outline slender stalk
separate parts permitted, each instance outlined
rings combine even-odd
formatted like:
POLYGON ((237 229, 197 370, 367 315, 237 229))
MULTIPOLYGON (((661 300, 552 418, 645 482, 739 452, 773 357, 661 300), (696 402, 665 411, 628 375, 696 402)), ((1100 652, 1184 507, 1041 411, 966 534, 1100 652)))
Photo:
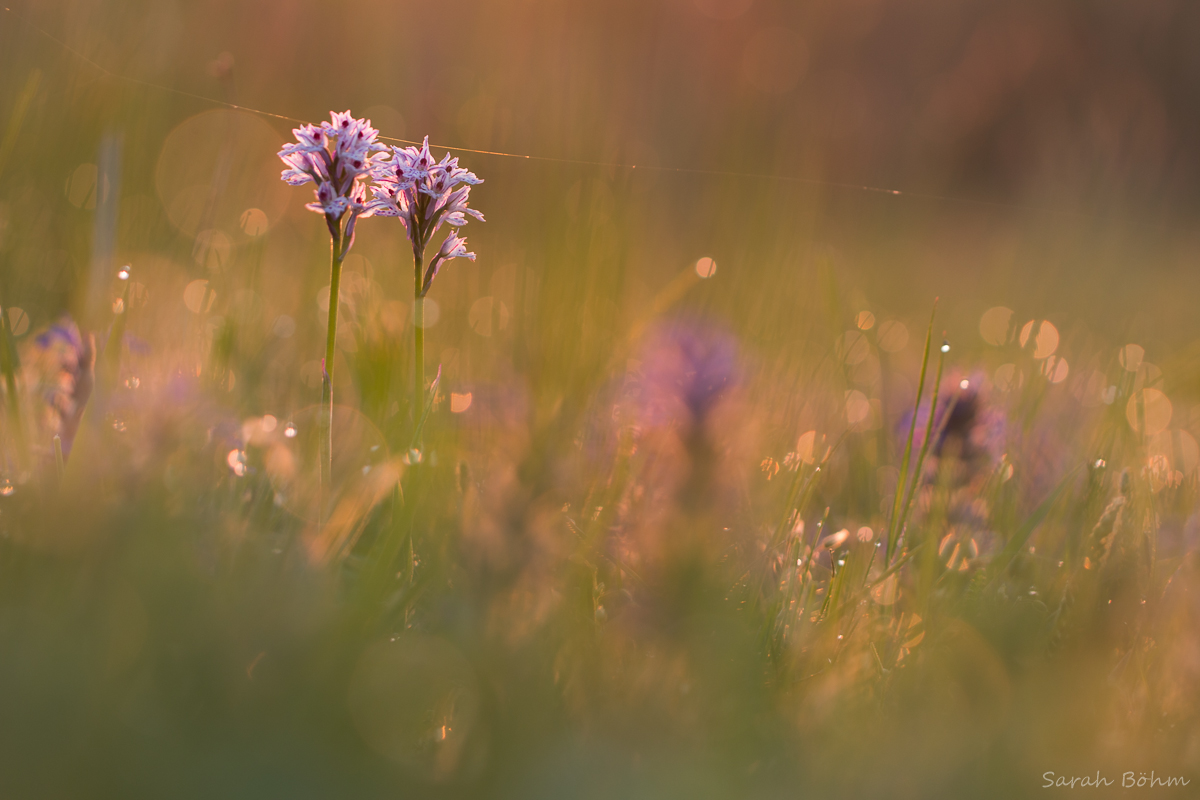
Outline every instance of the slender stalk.
POLYGON ((415 449, 419 450, 423 429, 431 409, 433 399, 436 395, 437 390, 441 377, 441 365, 439 364, 434 378, 431 383, 425 400, 426 404, 416 423, 414 431, 409 448, 410 451, 415 449))
POLYGON ((344 256, 340 226, 331 224, 331 270, 327 338, 322 374, 322 393, 319 423, 319 477, 318 522, 323 521, 323 507, 326 491, 332 480, 332 441, 333 385, 337 316, 340 303, 340 275, 344 256))
POLYGON ((776 547, 784 541, 784 531, 796 508, 796 501, 799 495, 805 471, 805 463, 801 462, 798 466, 788 491, 784 508, 771 541, 772 546, 776 547))
POLYGON ((29 462, 27 444, 21 418, 20 399, 17 388, 16 376, 19 366, 17 352, 14 344, 8 308, 0 304, 0 367, 3 371, 8 404, 8 413, 9 425, 21 467, 24 468, 29 462))
MULTIPOLYGON (((423 266, 423 249, 414 243, 414 365, 413 412, 414 426, 418 426, 425 406, 424 382, 424 307, 423 266)), ((420 446, 418 441, 414 446, 420 446)))
POLYGON ((61 438, 58 434, 54 434, 53 441, 56 469, 56 477, 59 482, 62 481, 65 470, 64 454, 62 448, 61 438))
MULTIPOLYGON (((923 443, 918 456, 897 527, 897 537, 904 529, 914 500, 921 483, 924 462, 933 441, 939 439, 943 432, 957 401, 957 395, 949 408, 947 408, 940 421, 936 420, 937 407, 944 367, 945 356, 949 346, 945 344, 940 349, 937 369, 923 443)), ((898 491, 904 488, 898 486, 898 491)))
POLYGON ((13 356, 15 349, 12 343, 12 336, 7 309, 0 305, 0 337, 2 337, 0 353, 0 367, 3 371, 9 407, 9 413, 15 426, 19 425, 20 410, 16 384, 16 367, 13 356))
POLYGON ((906 486, 917 420, 924 389, 932 339, 933 324, 937 302, 935 298, 934 308, 927 331, 917 392, 909 431, 900 467, 899 476, 886 536, 884 567, 890 565, 898 539, 901 533, 896 527, 904 498, 904 487, 906 486))

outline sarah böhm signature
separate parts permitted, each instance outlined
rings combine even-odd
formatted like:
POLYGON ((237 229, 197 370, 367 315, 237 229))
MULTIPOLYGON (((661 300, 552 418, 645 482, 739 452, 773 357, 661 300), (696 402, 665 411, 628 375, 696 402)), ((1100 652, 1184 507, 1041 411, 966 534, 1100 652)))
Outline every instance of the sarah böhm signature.
POLYGON ((1095 775, 1077 776, 1058 775, 1050 770, 1042 774, 1043 782, 1042 788, 1079 788, 1104 787, 1119 785, 1123 788, 1163 788, 1185 786, 1191 782, 1183 777, 1159 776, 1153 771, 1149 773, 1129 771, 1122 773, 1119 782, 1115 779, 1102 776, 1098 770, 1095 775))

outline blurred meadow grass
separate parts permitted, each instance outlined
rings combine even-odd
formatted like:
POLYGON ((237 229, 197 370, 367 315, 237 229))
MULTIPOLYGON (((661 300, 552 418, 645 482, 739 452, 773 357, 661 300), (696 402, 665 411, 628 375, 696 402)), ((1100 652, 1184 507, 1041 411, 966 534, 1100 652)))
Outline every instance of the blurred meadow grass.
POLYGON ((413 3, 91 2, 22 3, 0 13, 0 296, 5 382, 0 513, 0 797, 1014 797, 1042 790, 1043 774, 1200 776, 1200 518, 1196 515, 1200 389, 1196 330, 1200 13, 1184 2, 1046 8, 1018 2, 674 0, 573 5, 529 0, 426 8, 413 3), (420 449, 413 446, 411 253, 393 220, 363 219, 341 282, 330 492, 319 489, 317 418, 329 293, 328 231, 278 175, 291 118, 318 121, 347 106, 392 137, 491 152, 452 151, 486 181, 471 198, 489 220, 466 231, 479 261, 448 264, 428 297, 425 372, 441 374, 420 449))

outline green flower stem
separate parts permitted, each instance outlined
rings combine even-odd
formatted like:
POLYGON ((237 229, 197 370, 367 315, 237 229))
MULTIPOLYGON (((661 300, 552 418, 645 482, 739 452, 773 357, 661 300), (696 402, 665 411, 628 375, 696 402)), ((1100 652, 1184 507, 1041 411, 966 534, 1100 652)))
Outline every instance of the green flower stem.
POLYGON ((326 490, 332 479, 332 427, 333 405, 333 379, 338 308, 340 304, 339 288, 342 263, 344 256, 340 227, 331 225, 332 240, 329 306, 326 348, 323 368, 320 424, 320 494, 318 506, 318 520, 323 519, 323 506, 326 490))
POLYGON ((414 247, 414 385, 413 418, 414 426, 418 426, 425 406, 424 383, 424 302, 423 279, 423 254, 418 247, 414 247))

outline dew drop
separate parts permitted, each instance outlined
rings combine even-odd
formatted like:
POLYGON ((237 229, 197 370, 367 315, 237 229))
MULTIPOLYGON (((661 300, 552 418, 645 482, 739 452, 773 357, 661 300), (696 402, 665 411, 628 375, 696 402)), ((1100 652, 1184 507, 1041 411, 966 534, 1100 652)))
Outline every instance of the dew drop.
POLYGON ((124 281, 129 279, 131 271, 129 266, 126 266, 118 271, 117 276, 120 280, 124 281))
POLYGON ((297 434, 297 430, 294 424, 289 422, 286 426, 284 430, 284 436, 287 438, 295 438, 297 434))
POLYGON ((948 353, 950 350, 950 346, 948 342, 944 341, 941 347, 941 353, 948 353))

